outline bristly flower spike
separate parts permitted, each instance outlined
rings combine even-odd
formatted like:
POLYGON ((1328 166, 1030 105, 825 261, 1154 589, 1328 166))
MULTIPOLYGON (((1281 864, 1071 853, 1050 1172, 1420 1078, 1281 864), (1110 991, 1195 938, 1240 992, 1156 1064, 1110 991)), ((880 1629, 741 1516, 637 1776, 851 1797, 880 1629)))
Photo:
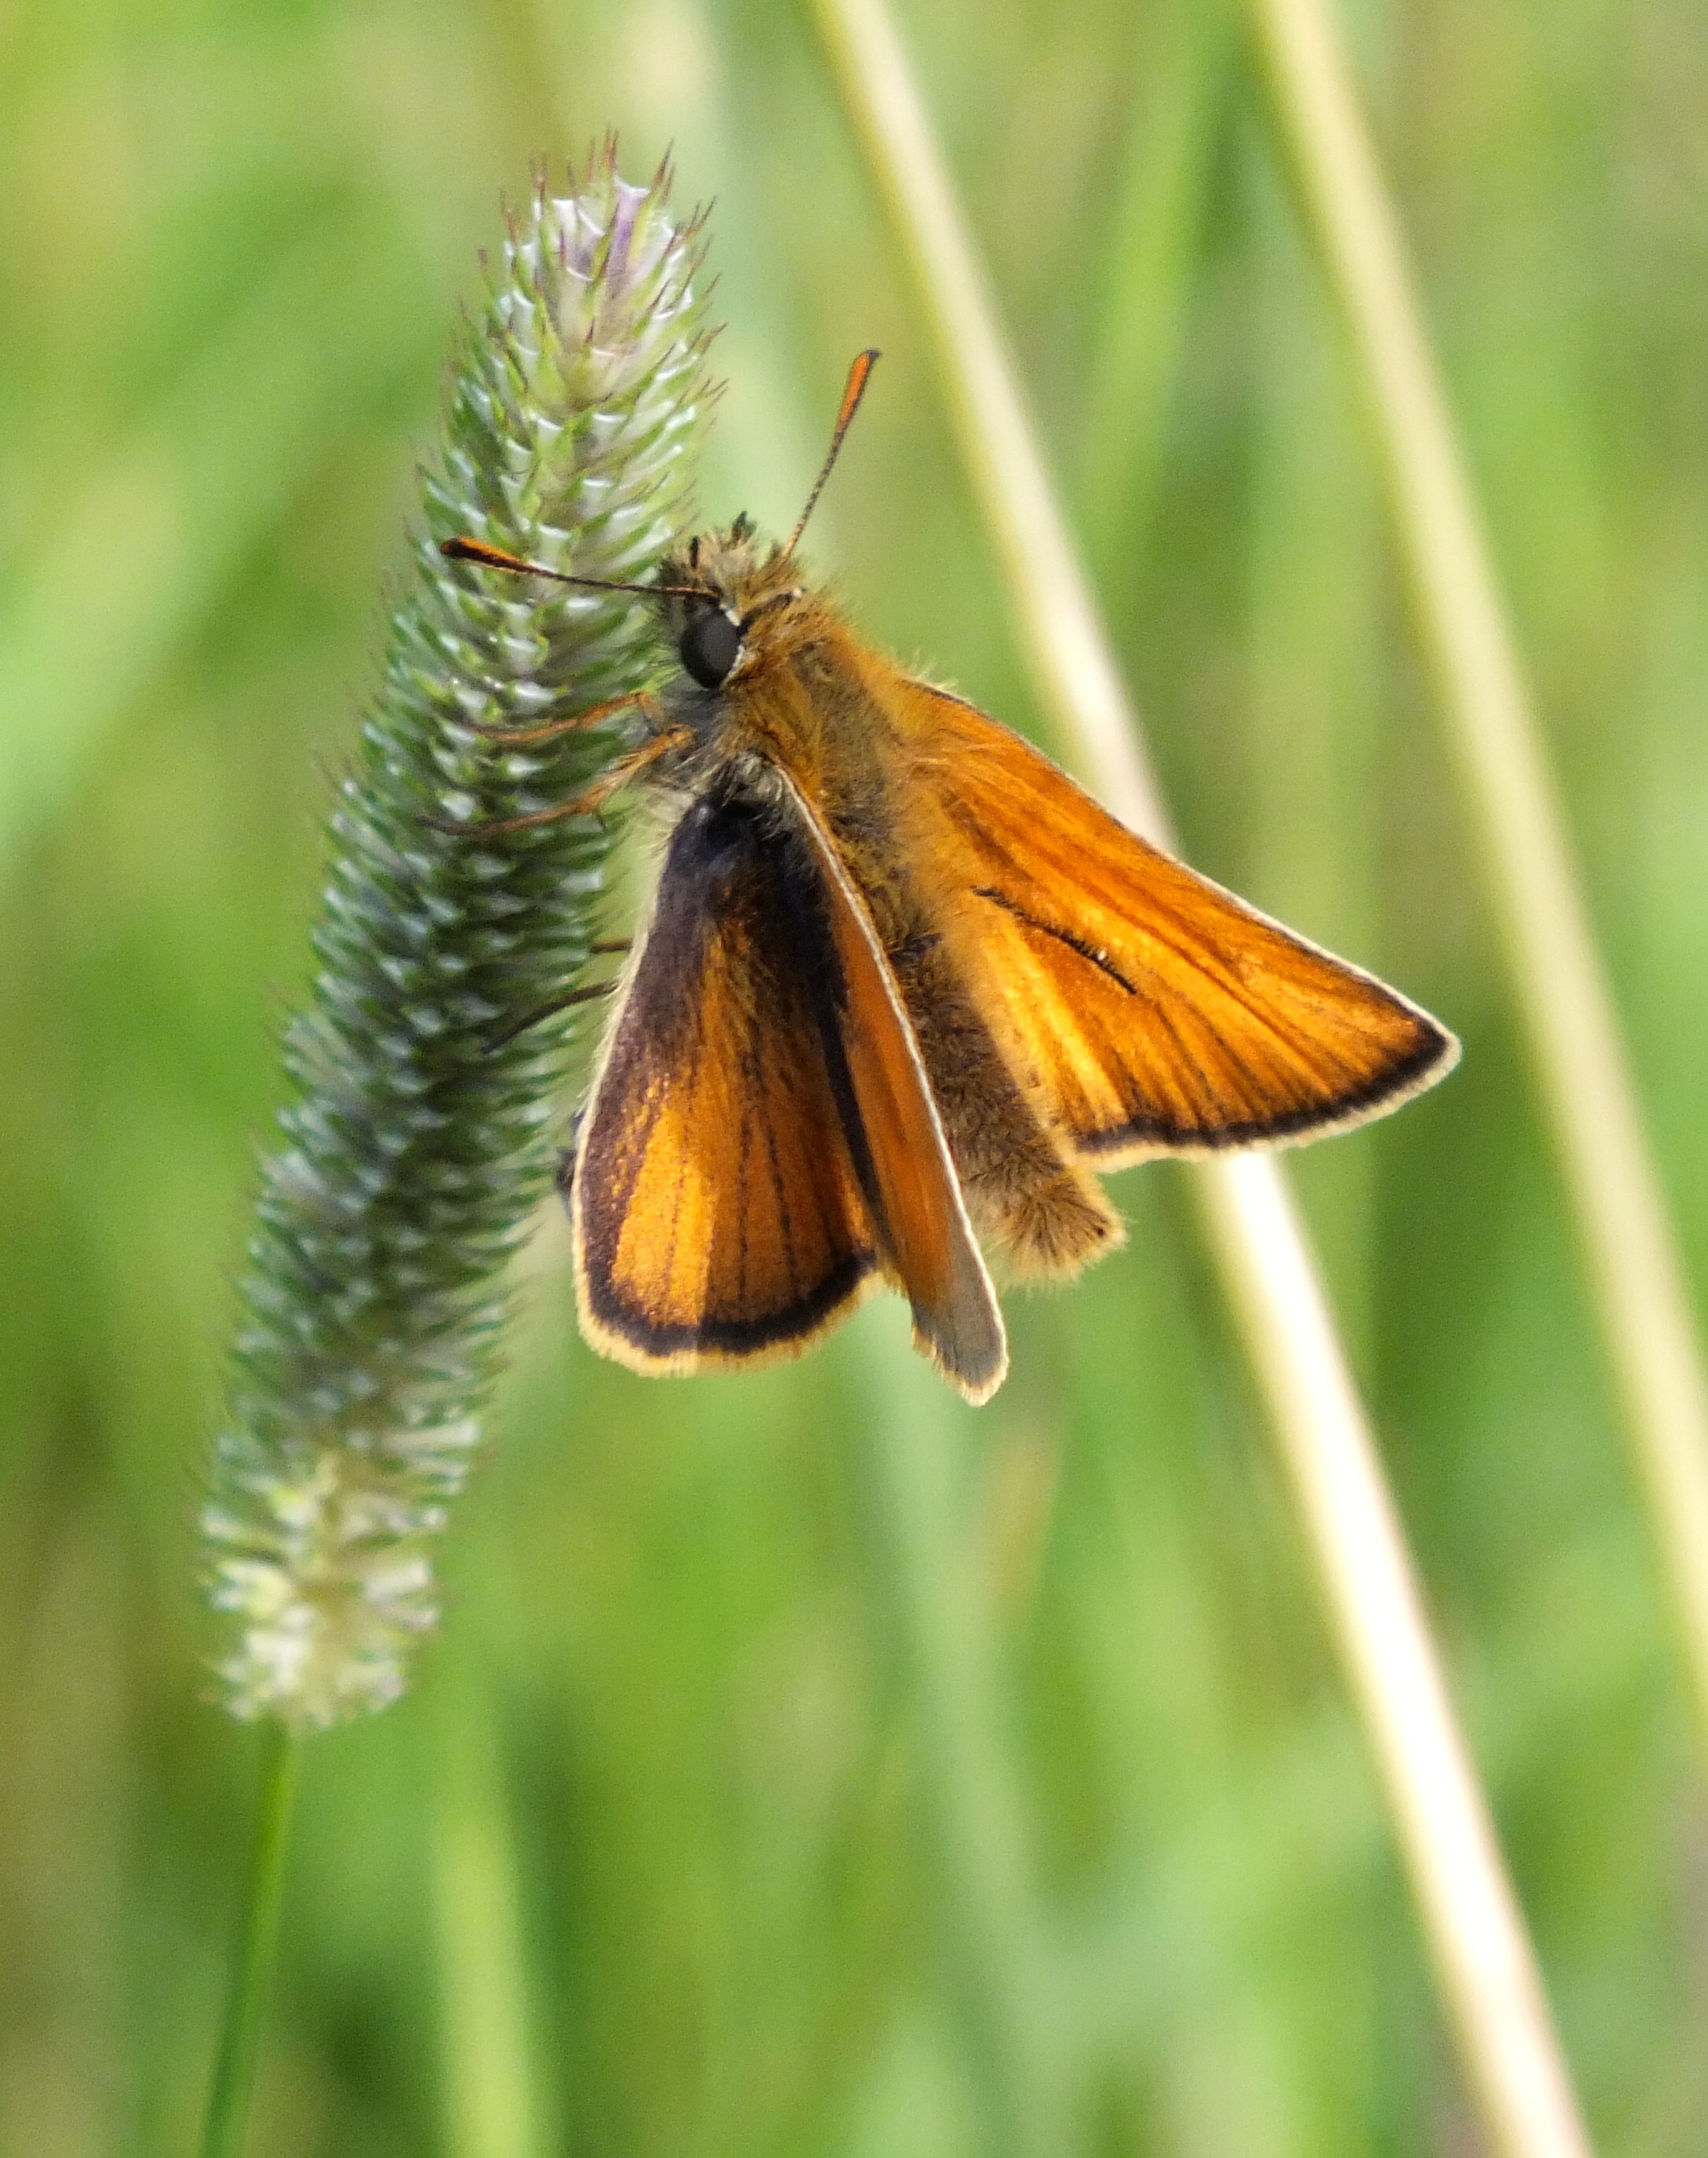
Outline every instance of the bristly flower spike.
POLYGON ((550 1183, 573 1000, 596 937, 611 834, 594 818, 573 818, 470 839, 456 825, 502 823, 588 792, 628 746, 616 719, 516 746, 491 736, 632 695, 656 667, 653 614, 624 593, 515 581, 441 555, 444 540, 467 534, 570 574, 632 586, 684 533, 708 394, 695 226, 671 221, 664 170, 644 188, 623 183, 610 146, 559 196, 541 179, 510 231, 482 312, 462 338, 437 467, 424 477, 425 523, 353 767, 337 798, 312 1002, 287 1030, 285 1145, 265 1162, 226 1425, 216 1444, 202 1523, 224 1639, 218 1674, 230 1709, 308 1730, 386 1706, 405 1689, 411 1649, 438 1617, 432 1549, 471 1466, 506 1306, 503 1267, 550 1183))

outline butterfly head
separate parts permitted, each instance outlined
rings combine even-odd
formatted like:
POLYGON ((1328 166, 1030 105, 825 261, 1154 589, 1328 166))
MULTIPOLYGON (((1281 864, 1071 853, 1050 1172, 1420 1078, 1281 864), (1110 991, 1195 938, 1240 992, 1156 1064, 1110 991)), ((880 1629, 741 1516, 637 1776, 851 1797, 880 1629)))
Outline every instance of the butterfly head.
POLYGON ((743 514, 725 530, 699 534, 664 558, 658 570, 667 627, 684 670, 700 688, 715 689, 800 640, 811 604, 792 553, 775 545, 764 552, 756 545, 753 525, 743 514))

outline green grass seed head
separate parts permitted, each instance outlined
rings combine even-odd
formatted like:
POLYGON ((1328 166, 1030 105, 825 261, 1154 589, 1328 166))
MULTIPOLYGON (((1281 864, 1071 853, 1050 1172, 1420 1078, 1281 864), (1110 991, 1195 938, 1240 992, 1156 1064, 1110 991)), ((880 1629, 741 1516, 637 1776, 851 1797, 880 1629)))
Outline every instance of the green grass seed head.
POLYGON ((411 1645, 437 1618, 431 1547, 469 1471, 505 1313, 502 1270, 550 1182, 570 1021, 546 1020, 493 1047, 506 1023, 575 987, 596 933, 611 834, 592 818, 478 839, 435 830, 425 819, 498 820, 574 797, 600 775, 623 746, 620 729, 601 725, 522 751, 496 745, 477 727, 521 726, 638 688, 656 662, 649 614, 630 596, 573 590, 444 560, 438 543, 467 533, 555 567, 607 580, 642 577, 689 523, 694 467, 708 401, 695 229, 671 219, 664 174, 644 188, 623 183, 608 150, 560 197, 542 179, 510 229, 482 312, 462 337, 439 462, 423 478, 425 527, 390 629, 382 679, 334 808, 312 999, 286 1032, 285 1146, 266 1159, 228 1405, 202 1515, 212 1600, 223 1621, 220 1695, 234 1713, 314 1728, 388 1705, 405 1689, 411 1645))

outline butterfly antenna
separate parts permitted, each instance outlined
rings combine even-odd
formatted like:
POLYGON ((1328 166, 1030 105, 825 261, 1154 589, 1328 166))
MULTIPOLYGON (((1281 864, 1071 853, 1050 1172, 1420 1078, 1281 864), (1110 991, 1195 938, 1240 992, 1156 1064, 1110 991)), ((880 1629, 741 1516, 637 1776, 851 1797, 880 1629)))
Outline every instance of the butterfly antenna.
POLYGON ((599 590, 633 592, 650 596, 662 593, 699 596, 703 588, 693 586, 663 586, 648 582, 625 582, 574 575, 528 560, 472 538, 457 537, 441 543, 439 552, 448 560, 469 561, 513 573, 538 576, 569 585, 599 590))
POLYGON ((881 354, 875 348, 869 348, 857 355, 850 368, 828 454, 783 555, 791 555, 824 488, 862 398, 875 365, 881 354))

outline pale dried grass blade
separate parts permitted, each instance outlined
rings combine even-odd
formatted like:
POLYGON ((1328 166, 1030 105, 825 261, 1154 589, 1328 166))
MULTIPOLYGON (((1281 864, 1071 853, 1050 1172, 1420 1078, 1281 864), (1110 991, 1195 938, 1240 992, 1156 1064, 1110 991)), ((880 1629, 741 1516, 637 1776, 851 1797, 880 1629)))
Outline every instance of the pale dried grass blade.
POLYGON ((1286 142, 1367 389, 1404 560, 1439 689, 1437 704, 1469 805, 1520 1010, 1522 1014, 1684 1643, 1700 1729, 1708 1741, 1708 1383, 1686 1283, 1524 674, 1413 287, 1398 223, 1361 117, 1342 40, 1322 0, 1252 0, 1252 18, 1286 142))
MULTIPOLYGON (((1452 1706, 1371 1434, 1282 1173, 1272 1160, 1254 1158, 1196 1172, 1215 1249, 1278 1438, 1356 1701, 1364 1718, 1472 2091, 1493 2146, 1509 2158, 1587 2158, 1590 2145, 1546 2001, 1533 1951, 1452 1706)), ((817 0, 816 13, 844 97, 919 288, 972 483, 1003 566, 1040 700, 1081 767, 1113 809, 1156 838, 1168 835, 1160 803, 1141 752, 1134 716, 1065 528, 936 142, 882 0, 817 0)))

